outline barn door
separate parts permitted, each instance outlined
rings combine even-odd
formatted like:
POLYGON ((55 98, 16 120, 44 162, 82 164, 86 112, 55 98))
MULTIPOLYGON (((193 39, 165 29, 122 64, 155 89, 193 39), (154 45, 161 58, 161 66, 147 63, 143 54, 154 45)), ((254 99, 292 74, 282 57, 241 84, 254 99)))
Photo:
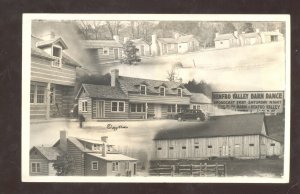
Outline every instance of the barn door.
POLYGON ((104 118, 104 101, 97 100, 96 103, 96 112, 95 117, 98 118, 104 118))

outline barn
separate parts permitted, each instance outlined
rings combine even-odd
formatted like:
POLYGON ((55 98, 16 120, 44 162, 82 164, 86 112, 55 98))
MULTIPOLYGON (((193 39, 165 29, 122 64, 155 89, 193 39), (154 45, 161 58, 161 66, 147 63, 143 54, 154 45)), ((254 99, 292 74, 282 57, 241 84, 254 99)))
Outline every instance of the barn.
POLYGON ((227 158, 232 157, 242 159, 254 159, 265 158, 271 156, 280 156, 282 153, 282 147, 281 142, 269 136, 265 121, 264 114, 242 114, 238 115, 215 116, 210 118, 207 122, 201 123, 192 122, 190 123, 179 123, 176 128, 160 130, 154 137, 154 152, 153 159, 162 160, 187 159, 206 159, 214 157, 227 158))

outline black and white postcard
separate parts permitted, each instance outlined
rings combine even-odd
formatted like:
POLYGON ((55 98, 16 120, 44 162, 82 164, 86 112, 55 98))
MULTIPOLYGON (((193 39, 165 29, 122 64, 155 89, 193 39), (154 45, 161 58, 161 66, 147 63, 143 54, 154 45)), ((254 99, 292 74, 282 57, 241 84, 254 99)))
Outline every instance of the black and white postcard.
POLYGON ((27 182, 145 182, 220 183, 289 183, 290 141, 290 15, 251 15, 127 14, 23 14, 22 110, 22 181, 27 182))

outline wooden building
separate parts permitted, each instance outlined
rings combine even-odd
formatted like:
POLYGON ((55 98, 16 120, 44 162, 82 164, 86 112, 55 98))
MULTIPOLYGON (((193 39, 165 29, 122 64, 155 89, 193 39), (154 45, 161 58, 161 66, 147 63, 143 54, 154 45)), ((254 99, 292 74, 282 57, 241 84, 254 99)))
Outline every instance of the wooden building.
POLYGON ((111 73, 111 86, 107 86, 83 84, 76 97, 79 107, 79 113, 84 115, 87 120, 92 119, 129 119, 170 118, 172 117, 183 109, 189 107, 191 93, 179 82, 155 80, 136 78, 131 77, 119 76, 119 71, 115 68, 111 73))
POLYGON ((30 97, 30 115, 31 119, 36 119, 34 118, 42 119, 46 118, 68 116, 69 112, 73 106, 74 102, 74 88, 76 80, 76 68, 81 66, 78 63, 64 52, 68 47, 61 37, 57 37, 52 32, 49 36, 45 36, 43 40, 33 36, 31 38, 31 74, 30 97))
POLYGON ((52 166, 53 162, 57 160, 57 157, 62 156, 63 153, 67 153, 73 158, 74 162, 74 172, 68 175, 79 176, 131 176, 136 175, 137 159, 132 158, 124 155, 115 150, 113 145, 107 143, 107 136, 101 137, 101 140, 86 139, 74 137, 67 137, 66 131, 60 131, 60 139, 51 147, 33 147, 30 151, 30 176, 40 175, 39 176, 55 175, 56 173, 52 166))
POLYGON ((237 115, 217 116, 211 117, 209 121, 202 123, 198 123, 180 124, 176 127, 171 129, 164 129, 157 133, 154 138, 154 154, 153 159, 161 160, 188 159, 206 159, 212 157, 219 157, 223 158, 230 157, 244 159, 250 159, 265 158, 269 156, 280 156, 282 153, 282 143, 268 135, 268 131, 264 121, 264 114, 243 114, 241 115, 237 115))
POLYGON ((207 116, 207 114, 211 114, 213 111, 213 107, 212 100, 208 97, 202 93, 191 93, 192 95, 190 101, 190 109, 197 110, 202 110, 207 116))
POLYGON ((92 63, 100 65, 109 64, 117 64, 119 63, 121 58, 122 58, 123 48, 123 44, 119 41, 119 36, 115 35, 113 40, 86 40, 82 42, 85 49, 90 56, 92 60, 92 63))
POLYGON ((140 39, 135 39, 131 40, 138 50, 137 53, 137 55, 142 57, 145 56, 151 56, 151 51, 149 43, 148 43, 144 40, 142 38, 140 39))
POLYGON ((218 49, 222 49, 234 47, 241 46, 241 41, 238 35, 238 33, 236 30, 235 32, 226 34, 221 34, 217 33, 216 32, 214 41, 215 43, 215 48, 218 49))

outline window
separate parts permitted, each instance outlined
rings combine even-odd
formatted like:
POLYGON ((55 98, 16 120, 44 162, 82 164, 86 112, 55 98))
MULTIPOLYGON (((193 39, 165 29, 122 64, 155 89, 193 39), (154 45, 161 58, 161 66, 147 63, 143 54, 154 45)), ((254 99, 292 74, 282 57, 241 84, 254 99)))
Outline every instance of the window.
POLYGON ((158 147, 157 150, 162 150, 162 148, 160 147, 158 147))
POLYGON ((129 170, 129 162, 125 162, 125 170, 129 170))
POLYGON ((100 144, 93 144, 93 150, 100 150, 100 144))
POLYGON ((271 143, 270 146, 275 146, 275 143, 271 143))
POLYGON ((177 91, 177 96, 182 97, 182 88, 178 88, 177 91))
POLYGON ((36 90, 37 90, 36 94, 37 93, 36 103, 44 103, 45 101, 45 93, 46 89, 45 91, 46 87, 45 86, 37 85, 36 90))
POLYGON ((146 95, 146 86, 145 85, 141 85, 140 88, 140 94, 145 95, 146 95))
POLYGON ((182 146, 182 149, 186 149, 186 146, 182 146))
POLYGON ((165 96, 165 87, 161 87, 159 88, 160 96, 165 96))
POLYGON ((255 145, 253 144, 249 144, 250 147, 251 145, 251 147, 255 145))
POLYGON ((55 104, 55 88, 56 87, 52 86, 50 88, 50 102, 51 104, 55 104))
POLYGON ((109 55, 109 48, 103 48, 103 55, 109 55))
POLYGON ((62 50, 63 49, 57 46, 53 46, 52 49, 52 56, 56 58, 53 62, 52 65, 54 67, 61 67, 62 50))
POLYGON ((87 112, 87 101, 85 100, 86 101, 81 101, 81 108, 82 112, 87 112))
POLYGON ((145 112, 146 110, 145 104, 131 104, 130 107, 131 112, 145 112))
POLYGON ((111 111, 114 112, 125 112, 125 102, 121 101, 112 101, 111 104, 111 111))
POLYGON ((112 165, 112 171, 118 171, 119 169, 119 163, 117 162, 113 162, 112 165))
POLYGON ((196 110, 197 108, 197 106, 195 105, 191 106, 194 108, 191 109, 196 110))
POLYGON ((183 108, 181 105, 177 105, 177 113, 181 113, 183 108))
POLYGON ((92 161, 91 164, 91 170, 98 170, 98 161, 92 161))
POLYGON ((193 148, 198 149, 199 149, 199 146, 196 146, 193 148))
POLYGON ((41 172, 40 169, 41 171, 40 164, 39 162, 32 162, 31 165, 31 172, 33 173, 37 173, 41 172))
POLYGON ((208 148, 212 148, 212 145, 208 145, 208 148))
POLYGON ((173 150, 175 148, 173 147, 169 147, 170 150, 173 150))
POLYGON ((176 112, 176 106, 174 105, 168 105, 168 110, 167 110, 169 113, 176 112))

